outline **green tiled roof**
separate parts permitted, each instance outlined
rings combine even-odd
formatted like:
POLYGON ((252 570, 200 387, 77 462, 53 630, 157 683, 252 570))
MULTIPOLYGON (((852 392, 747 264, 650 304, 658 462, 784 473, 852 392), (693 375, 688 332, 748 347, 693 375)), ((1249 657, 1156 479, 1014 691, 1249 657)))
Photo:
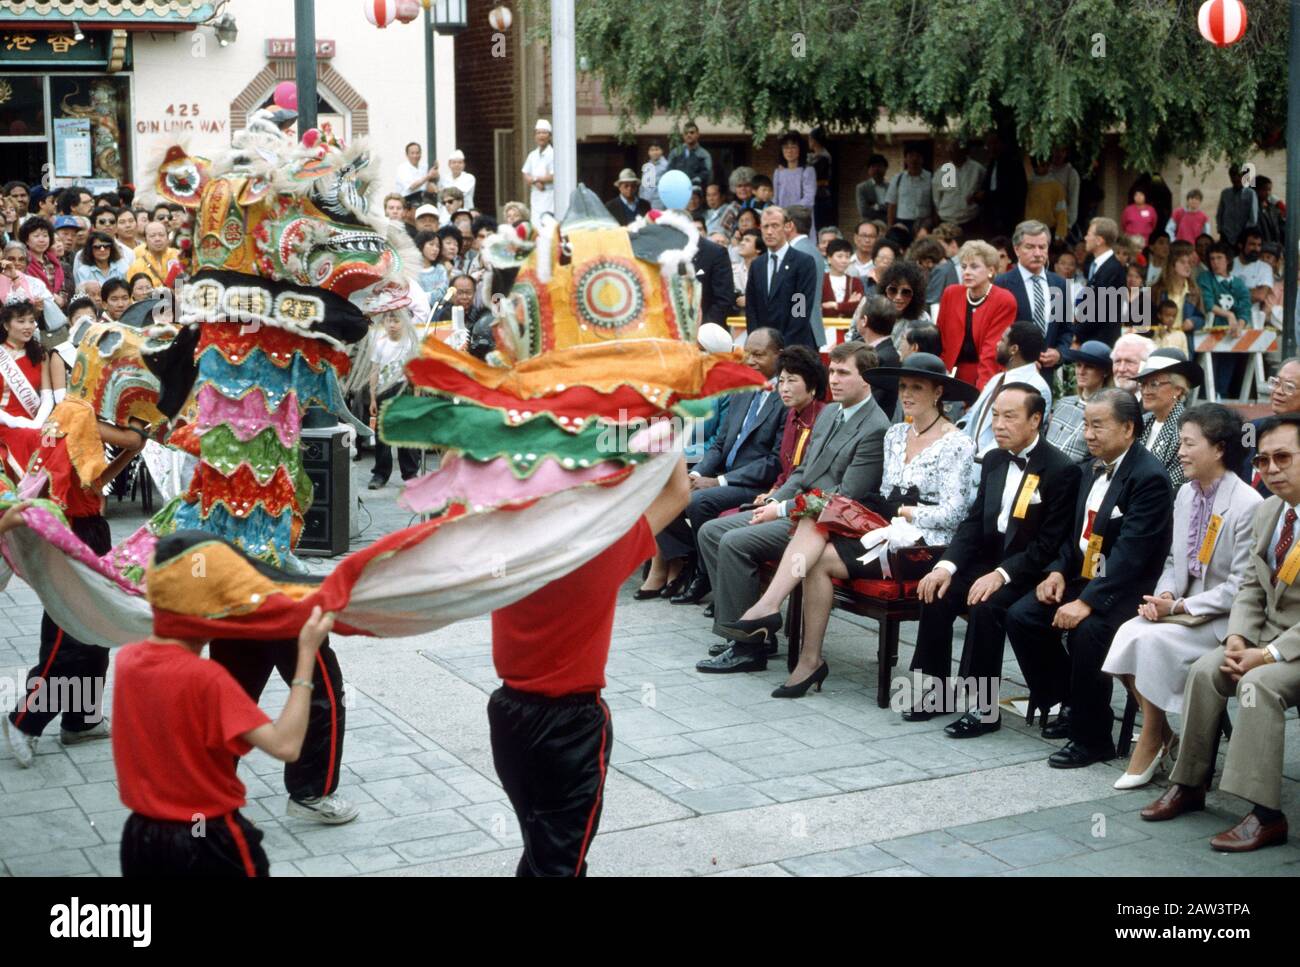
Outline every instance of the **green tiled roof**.
POLYGON ((55 19, 75 20, 84 24, 110 24, 119 27, 165 23, 198 23, 208 20, 214 14, 217 4, 208 0, 0 0, 0 21, 47 21, 55 19))

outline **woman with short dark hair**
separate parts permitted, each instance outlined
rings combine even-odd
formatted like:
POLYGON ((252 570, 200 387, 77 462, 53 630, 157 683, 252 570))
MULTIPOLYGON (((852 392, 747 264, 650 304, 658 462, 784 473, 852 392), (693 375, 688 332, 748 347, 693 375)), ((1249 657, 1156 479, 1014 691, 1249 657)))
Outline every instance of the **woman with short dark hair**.
POLYGON ((1235 412, 1217 403, 1200 403, 1183 414, 1178 453, 1187 482, 1178 491, 1174 505, 1173 538, 1161 576, 1152 595, 1145 596, 1136 616, 1119 627, 1101 670, 1120 678, 1141 705, 1144 727, 1125 774, 1114 785, 1119 789, 1135 788, 1151 781, 1175 738, 1166 715, 1182 713, 1182 696, 1191 664, 1226 640, 1231 605, 1250 572, 1254 512, 1262 498, 1230 468, 1240 466, 1243 454, 1243 423, 1235 412))

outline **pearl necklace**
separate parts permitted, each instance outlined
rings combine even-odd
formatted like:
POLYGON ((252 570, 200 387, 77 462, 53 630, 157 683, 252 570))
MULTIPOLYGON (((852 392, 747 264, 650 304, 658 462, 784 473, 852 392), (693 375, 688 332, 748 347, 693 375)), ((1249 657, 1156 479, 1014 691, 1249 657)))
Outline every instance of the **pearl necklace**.
POLYGON ((978 308, 988 298, 991 293, 991 285, 983 296, 977 300, 973 300, 971 297, 970 290, 967 290, 966 295, 967 303, 973 308, 978 308))

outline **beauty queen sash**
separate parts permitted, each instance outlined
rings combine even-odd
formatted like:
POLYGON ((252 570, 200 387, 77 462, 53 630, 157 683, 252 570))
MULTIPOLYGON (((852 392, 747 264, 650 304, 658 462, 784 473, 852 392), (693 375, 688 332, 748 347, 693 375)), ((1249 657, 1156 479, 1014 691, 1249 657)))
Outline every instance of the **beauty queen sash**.
MULTIPOLYGON (((11 391, 26 411, 28 418, 34 417, 40 406, 40 396, 8 351, 0 347, 0 378, 4 378, 5 390, 11 391)), ((8 392, 2 392, 0 396, 0 406, 7 402, 8 392)))

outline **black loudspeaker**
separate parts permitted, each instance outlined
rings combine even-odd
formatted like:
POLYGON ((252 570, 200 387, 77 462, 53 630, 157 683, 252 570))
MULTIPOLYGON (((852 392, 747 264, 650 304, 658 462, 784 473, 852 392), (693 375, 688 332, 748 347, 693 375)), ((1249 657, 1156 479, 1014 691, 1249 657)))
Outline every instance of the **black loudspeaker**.
POLYGON ((304 525, 296 551, 301 556, 331 557, 346 553, 349 545, 349 517, 351 501, 351 478, 349 452, 345 444, 348 430, 336 425, 320 429, 303 428, 301 439, 301 451, 304 468, 313 486, 313 502, 305 514, 304 525))

